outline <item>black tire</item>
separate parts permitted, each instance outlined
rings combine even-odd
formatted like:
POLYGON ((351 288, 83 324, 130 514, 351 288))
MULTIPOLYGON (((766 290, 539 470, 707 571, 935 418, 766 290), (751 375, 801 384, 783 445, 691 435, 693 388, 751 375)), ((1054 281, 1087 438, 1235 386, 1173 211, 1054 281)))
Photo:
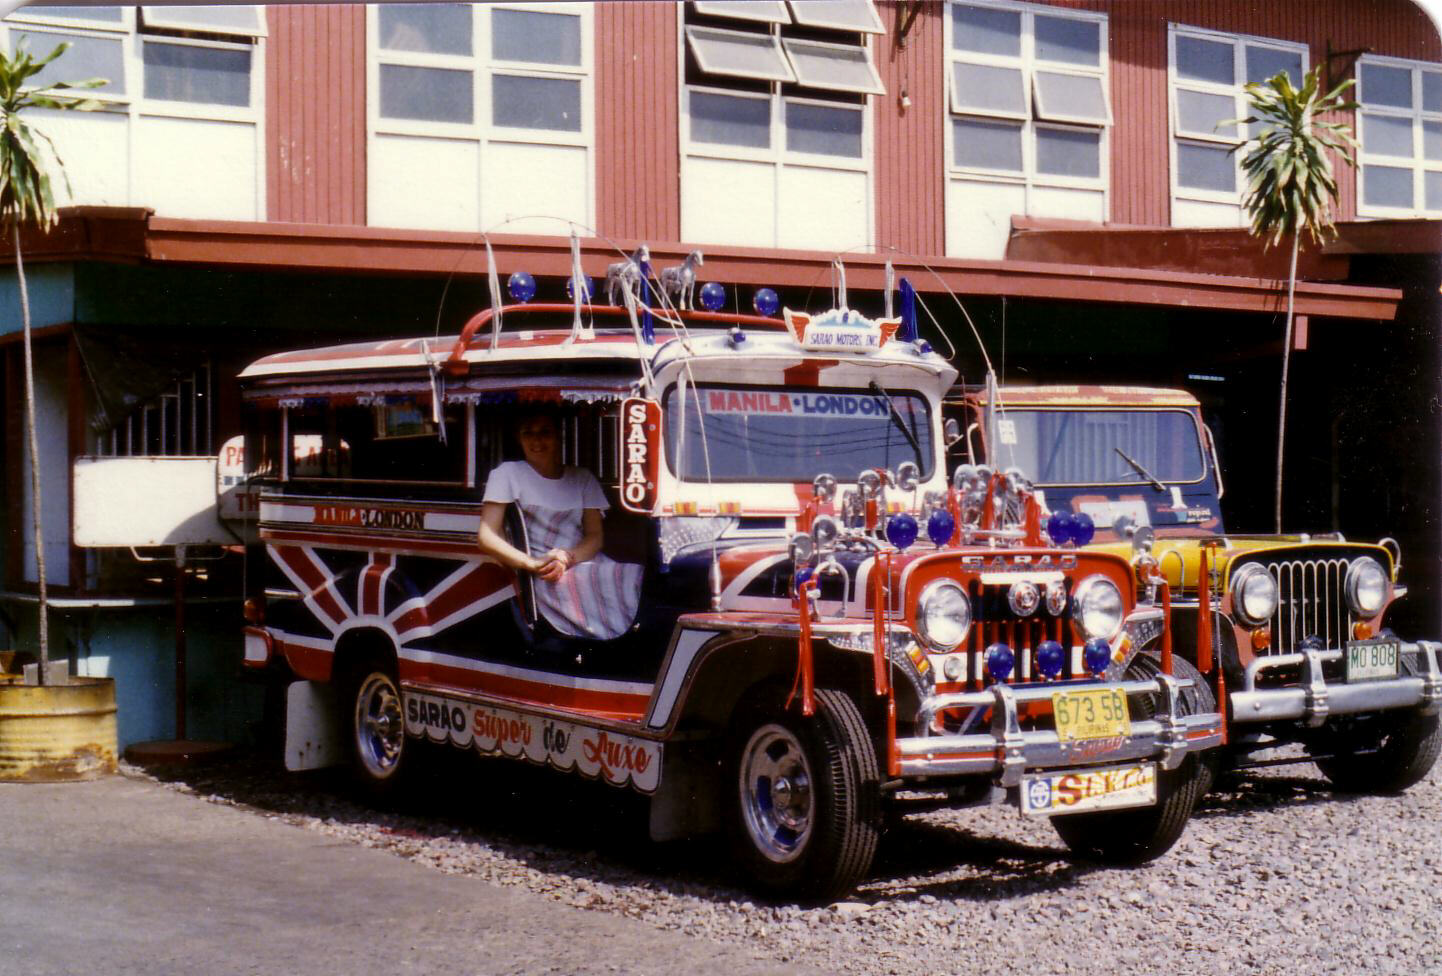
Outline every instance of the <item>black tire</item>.
MULTIPOLYGON (((1340 791, 1358 793, 1399 793, 1418 783, 1429 773, 1442 751, 1442 723, 1437 715, 1423 715, 1413 710, 1396 717, 1378 717, 1377 735, 1368 737, 1368 743, 1377 745, 1376 751, 1343 752, 1330 759, 1316 759, 1316 764, 1324 776, 1340 791)), ((1346 743, 1356 749, 1355 738, 1346 743)))
POLYGON ((354 781, 367 793, 377 798, 390 796, 402 781, 411 764, 408 759, 403 703, 393 658, 368 652, 351 663, 339 685, 340 705, 343 710, 347 752, 354 781))
POLYGON ((726 765, 728 835, 737 864, 751 884, 767 895, 826 900, 848 892, 869 872, 882 829, 879 797, 880 771, 872 740, 858 707, 846 693, 831 689, 817 689, 815 716, 802 718, 798 700, 784 710, 785 692, 769 688, 744 700, 733 720, 726 765))
MULTIPOLYGON (((1158 800, 1153 806, 1057 816, 1052 818, 1052 824, 1067 847, 1079 856, 1109 864, 1127 866, 1143 864, 1164 855, 1180 839, 1197 801, 1207 792, 1213 780, 1214 768, 1195 754, 1189 754, 1175 770, 1158 770, 1158 800)), ((1199 714, 1215 710, 1215 697, 1198 671, 1180 656, 1173 656, 1173 675, 1179 679, 1192 678, 1194 686, 1181 690, 1181 707, 1183 714, 1199 714)), ((1152 652, 1139 653, 1128 666, 1125 673, 1127 680, 1149 680, 1161 672, 1160 658, 1152 652)), ((1159 710, 1158 695, 1128 702, 1133 720, 1150 718, 1159 710)))

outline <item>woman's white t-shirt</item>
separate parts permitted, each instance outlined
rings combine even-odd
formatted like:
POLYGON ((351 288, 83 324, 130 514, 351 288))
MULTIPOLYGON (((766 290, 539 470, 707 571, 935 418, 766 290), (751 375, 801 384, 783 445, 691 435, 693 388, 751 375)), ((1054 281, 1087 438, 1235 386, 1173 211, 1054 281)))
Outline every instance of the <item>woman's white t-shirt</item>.
MULTIPOLYGON (((584 468, 564 467, 561 477, 553 479, 542 476, 526 460, 500 463, 487 477, 483 501, 518 505, 525 522, 529 555, 541 559, 554 548, 573 549, 584 537, 583 512, 588 509, 607 511, 608 503, 595 476, 584 468)), ((617 562, 599 553, 594 559, 571 566, 557 583, 534 579, 538 610, 553 627, 567 636, 611 639, 625 632, 637 614, 643 566, 617 562)))

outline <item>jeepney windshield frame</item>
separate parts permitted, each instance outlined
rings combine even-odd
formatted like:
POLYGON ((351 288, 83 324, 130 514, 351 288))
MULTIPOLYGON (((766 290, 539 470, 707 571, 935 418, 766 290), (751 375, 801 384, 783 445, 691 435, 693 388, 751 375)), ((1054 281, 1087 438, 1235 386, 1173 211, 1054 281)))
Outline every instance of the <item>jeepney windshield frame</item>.
MULTIPOLYGON (((1167 485, 1195 485, 1207 482, 1213 473, 1208 451, 1203 440, 1202 425, 1196 409, 1184 407, 1157 406, 1137 407, 1118 405, 1095 406, 1080 404, 1074 405, 1054 404, 1005 407, 1004 403, 998 413, 999 419, 1005 419, 1014 414, 1025 413, 1156 414, 1175 413, 1187 416, 1195 435, 1194 443, 1201 472, 1200 476, 1194 479, 1177 479, 1158 475, 1158 480, 1167 485)), ((1037 478, 1034 483, 1039 487, 1077 488, 1082 487, 1119 487, 1134 488, 1147 483, 1137 478, 1124 481, 1047 481, 1037 478)), ((994 465, 1000 462, 998 445, 988 444, 987 456, 994 465)))

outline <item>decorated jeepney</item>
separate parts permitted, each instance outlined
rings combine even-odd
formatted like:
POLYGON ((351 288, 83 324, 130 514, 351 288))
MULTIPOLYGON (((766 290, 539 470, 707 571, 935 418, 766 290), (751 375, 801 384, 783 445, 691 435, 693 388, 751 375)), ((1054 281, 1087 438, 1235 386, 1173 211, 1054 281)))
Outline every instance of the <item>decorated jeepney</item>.
MULTIPOLYGON (((383 794, 402 779, 424 742, 527 760, 650 795, 650 832, 657 840, 724 829, 745 875, 760 889, 819 897, 845 891, 867 875, 888 808, 1011 802, 1023 815, 1051 817, 1064 842, 1081 855, 1126 864, 1161 856, 1180 836, 1205 777, 1202 752, 1220 743, 1223 725, 1210 689, 1174 645, 1157 587, 1138 577, 1126 555, 1048 541, 1036 495, 1020 473, 946 467, 942 399, 958 375, 903 319, 872 320, 847 309, 775 317, 652 309, 628 294, 624 307, 529 304, 479 312, 457 338, 389 340, 269 355, 243 371, 248 451, 260 485, 258 540, 250 557, 244 663, 286 685, 286 760, 292 769, 348 760, 362 783, 383 794), (592 470, 609 496, 602 551, 613 561, 640 565, 638 612, 619 638, 564 639, 538 620, 533 577, 507 569, 476 546, 487 472, 515 454, 514 419, 540 403, 558 416, 566 463, 592 470)), ((524 518, 507 519, 514 539, 524 539, 524 518)))
POLYGON ((1241 766, 1263 761, 1262 751, 1297 743, 1337 787, 1351 791, 1400 791, 1422 780, 1442 749, 1438 711, 1442 698, 1442 643, 1402 639, 1385 625, 1388 608, 1407 591, 1399 579, 1402 552, 1395 539, 1357 543, 1337 534, 1249 535, 1226 532, 1220 504, 1223 488, 1215 444, 1194 396, 1181 390, 1104 386, 1050 386, 952 391, 947 414, 968 430, 959 453, 1028 467, 1051 518, 1052 536, 1092 543, 1087 548, 1129 558, 1139 579, 1161 576, 1168 586, 1173 625, 1192 663, 1206 676, 1228 716, 1228 744, 1218 756, 1241 766))

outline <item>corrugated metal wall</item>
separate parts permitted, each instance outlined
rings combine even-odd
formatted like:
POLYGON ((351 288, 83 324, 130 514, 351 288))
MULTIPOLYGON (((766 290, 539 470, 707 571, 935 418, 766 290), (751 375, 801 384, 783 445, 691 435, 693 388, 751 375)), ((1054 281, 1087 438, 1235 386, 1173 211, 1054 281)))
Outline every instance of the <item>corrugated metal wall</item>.
MULTIPOLYGON (((1109 15, 1114 125, 1112 132, 1112 221, 1119 223, 1162 225, 1170 223, 1168 158, 1167 23, 1307 43, 1312 66, 1325 62, 1329 53, 1367 48, 1375 54, 1432 61, 1442 60, 1442 42, 1427 15, 1410 0, 1309 0, 1299 3, 1257 3, 1252 0, 1124 0, 1120 2, 1053 3, 1102 11, 1109 15)), ((1348 167, 1338 168, 1340 219, 1355 217, 1355 177, 1348 167)), ((1333 59, 1335 82, 1347 77, 1352 57, 1333 59)))
POLYGON ((359 4, 297 5, 266 7, 270 35, 266 47, 267 217, 272 221, 337 224, 366 224, 365 8, 359 4))
POLYGON ((597 5, 595 20, 596 51, 597 229, 604 236, 655 241, 678 241, 680 233, 678 65, 677 52, 677 5, 665 2, 610 2, 597 5))
MULTIPOLYGON (((1109 15, 1112 98, 1115 122, 1111 135, 1111 220, 1116 223, 1167 225, 1169 213, 1166 26, 1168 22, 1308 43, 1313 65, 1326 60, 1327 52, 1367 48, 1378 54, 1442 62, 1442 42, 1427 16, 1409 0, 1307 0, 1291 3, 1259 3, 1249 0, 1051 0, 1052 5, 1103 11, 1109 15)), ((268 214, 270 220, 342 224, 366 223, 365 13, 358 4, 269 6, 266 95, 268 214)), ((680 233, 676 3, 660 2, 602 3, 596 8, 597 231, 607 237, 676 242, 680 233)), ((902 43, 896 38, 898 0, 880 0, 877 5, 888 33, 876 41, 876 60, 887 94, 874 98, 876 234, 878 246, 912 254, 940 254, 944 248, 945 62, 942 3, 924 3, 902 43)), ((1342 219, 1355 216, 1354 177, 1345 167, 1339 173, 1342 219)), ((1334 61, 1340 75, 1352 62, 1345 58, 1334 61)))

